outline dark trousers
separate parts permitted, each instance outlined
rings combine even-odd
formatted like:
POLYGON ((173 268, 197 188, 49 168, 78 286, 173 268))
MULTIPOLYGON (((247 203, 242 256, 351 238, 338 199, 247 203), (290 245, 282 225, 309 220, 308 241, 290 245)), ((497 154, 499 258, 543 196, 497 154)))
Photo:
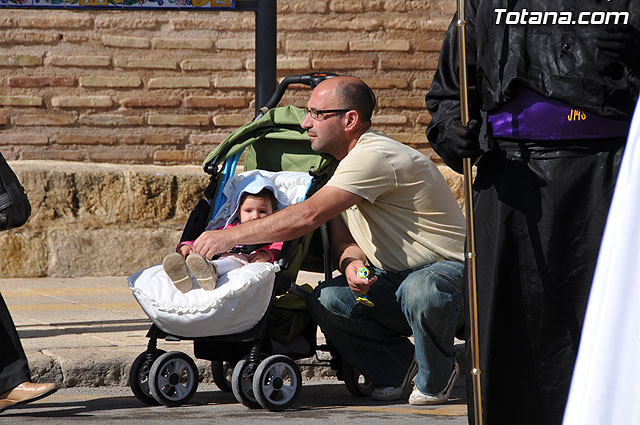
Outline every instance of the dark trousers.
POLYGON ((14 324, 4 300, 0 293, 0 394, 7 392, 23 382, 31 380, 27 359, 20 341, 14 324))
MULTIPOLYGON (((502 141, 480 162, 474 184, 480 356, 484 424, 561 425, 582 328, 583 320, 601 240, 624 146, 624 139, 551 142, 502 141)), ((471 390, 468 385, 469 414, 473 415, 471 390)))

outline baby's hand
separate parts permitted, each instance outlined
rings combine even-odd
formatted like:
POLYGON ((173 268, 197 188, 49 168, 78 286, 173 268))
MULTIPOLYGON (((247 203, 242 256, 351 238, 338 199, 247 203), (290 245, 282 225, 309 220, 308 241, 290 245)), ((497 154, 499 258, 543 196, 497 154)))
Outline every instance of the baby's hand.
POLYGON ((178 249, 178 253, 179 253, 185 258, 189 255, 193 253, 194 251, 192 247, 190 245, 184 244, 185 245, 181 245, 178 249))
POLYGON ((270 254, 264 251, 256 251, 249 256, 248 260, 250 263, 261 262, 271 262, 272 258, 270 254))

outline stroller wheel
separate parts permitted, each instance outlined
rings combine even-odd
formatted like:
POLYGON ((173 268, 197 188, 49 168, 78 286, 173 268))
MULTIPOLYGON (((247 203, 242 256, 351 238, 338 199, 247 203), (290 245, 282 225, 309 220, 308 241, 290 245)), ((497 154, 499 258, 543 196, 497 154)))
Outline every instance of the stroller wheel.
POLYGON ((130 369, 129 380, 130 387, 135 397, 139 400, 150 405, 157 405, 158 403, 151 394, 149 386, 149 373, 152 365, 156 358, 165 353, 163 350, 157 350, 152 353, 146 351, 140 354, 134 361, 130 369))
POLYGON ((227 361, 211 361, 211 368, 214 382, 218 387, 221 391, 228 392, 232 391, 231 377, 233 372, 233 367, 231 363, 227 361))
POLYGON ((295 402, 300 392, 302 383, 302 379, 299 367, 295 362, 285 355, 272 355, 260 363, 255 372, 253 382, 253 392, 260 405, 271 411, 280 411, 288 408, 295 402))
POLYGON ((370 395, 375 388, 375 385, 368 379, 357 369, 343 359, 342 362, 342 375, 346 386, 349 392, 355 396, 362 397, 370 395))
POLYGON ((173 351, 162 355, 155 360, 151 368, 149 375, 149 383, 150 393, 157 402, 163 405, 171 407, 180 405, 190 400, 197 390, 198 384, 198 370, 193 360, 187 355, 181 352, 173 351))
POLYGON ((261 406, 255 398, 252 387, 252 382, 254 377, 254 373, 248 369, 249 363, 248 359, 245 357, 238 362, 234 368, 231 380, 233 394, 238 401, 249 408, 256 409, 261 408, 261 406))

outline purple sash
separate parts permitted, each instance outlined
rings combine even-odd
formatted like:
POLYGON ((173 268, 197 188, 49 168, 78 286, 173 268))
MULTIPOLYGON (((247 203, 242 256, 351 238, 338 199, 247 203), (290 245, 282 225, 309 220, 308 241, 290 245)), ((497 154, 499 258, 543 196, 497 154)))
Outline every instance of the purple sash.
POLYGON ((559 140, 622 137, 626 137, 630 126, 629 122, 610 119, 587 113, 557 100, 545 97, 525 88, 518 88, 514 96, 510 101, 493 111, 489 112, 488 119, 494 137, 499 137, 530 140, 559 140))

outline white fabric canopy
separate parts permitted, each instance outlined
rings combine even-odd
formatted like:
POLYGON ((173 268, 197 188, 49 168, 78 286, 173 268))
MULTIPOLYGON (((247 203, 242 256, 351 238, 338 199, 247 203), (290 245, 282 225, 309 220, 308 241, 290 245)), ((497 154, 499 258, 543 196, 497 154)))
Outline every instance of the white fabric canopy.
POLYGON ((563 425, 625 425, 640 424, 640 305, 640 109, 637 104, 631 127, 604 234, 587 309, 580 346, 564 418, 563 425))

